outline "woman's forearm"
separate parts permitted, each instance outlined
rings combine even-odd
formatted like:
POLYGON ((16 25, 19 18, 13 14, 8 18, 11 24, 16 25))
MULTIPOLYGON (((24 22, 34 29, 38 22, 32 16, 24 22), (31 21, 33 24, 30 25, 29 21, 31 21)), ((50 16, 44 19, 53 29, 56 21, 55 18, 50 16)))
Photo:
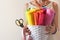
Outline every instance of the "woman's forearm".
POLYGON ((36 1, 34 1, 30 2, 30 3, 38 8, 42 8, 42 5, 40 4, 36 1))
POLYGON ((58 7, 57 3, 54 2, 53 5, 53 7, 55 11, 54 23, 55 27, 58 28, 58 7))

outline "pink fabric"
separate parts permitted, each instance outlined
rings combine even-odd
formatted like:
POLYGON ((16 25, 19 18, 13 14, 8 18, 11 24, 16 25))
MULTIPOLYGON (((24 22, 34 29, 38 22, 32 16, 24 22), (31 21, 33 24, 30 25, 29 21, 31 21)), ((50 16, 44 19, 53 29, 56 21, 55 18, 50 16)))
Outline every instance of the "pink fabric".
POLYGON ((51 24, 54 18, 55 11, 52 9, 47 8, 46 11, 45 23, 46 26, 51 24))

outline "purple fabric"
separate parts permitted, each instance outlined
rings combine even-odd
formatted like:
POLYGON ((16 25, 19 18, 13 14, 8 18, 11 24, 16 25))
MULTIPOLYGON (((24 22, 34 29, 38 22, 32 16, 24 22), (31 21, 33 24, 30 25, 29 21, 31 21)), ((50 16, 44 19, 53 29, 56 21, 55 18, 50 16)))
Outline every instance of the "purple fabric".
POLYGON ((51 25, 52 22, 54 18, 55 11, 52 9, 47 8, 46 11, 45 23, 46 26, 51 25))

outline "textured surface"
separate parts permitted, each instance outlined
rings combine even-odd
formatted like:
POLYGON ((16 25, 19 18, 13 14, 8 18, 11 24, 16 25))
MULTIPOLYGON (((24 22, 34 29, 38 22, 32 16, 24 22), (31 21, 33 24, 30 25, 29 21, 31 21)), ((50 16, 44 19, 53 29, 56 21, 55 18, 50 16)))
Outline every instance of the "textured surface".
POLYGON ((32 40, 47 40, 48 39, 48 35, 46 35, 45 26, 41 26, 35 25, 37 26, 28 26, 29 30, 30 28, 32 38, 34 39, 32 40))

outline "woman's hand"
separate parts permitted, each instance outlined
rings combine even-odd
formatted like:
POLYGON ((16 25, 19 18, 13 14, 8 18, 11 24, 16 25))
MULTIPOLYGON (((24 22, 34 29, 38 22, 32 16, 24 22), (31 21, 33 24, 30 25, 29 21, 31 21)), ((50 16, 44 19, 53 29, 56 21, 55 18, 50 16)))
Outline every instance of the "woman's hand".
POLYGON ((25 35, 30 35, 31 33, 31 32, 26 25, 25 27, 24 25, 23 32, 25 35))
POLYGON ((23 31, 23 36, 24 34, 23 40, 26 40, 26 36, 28 36, 28 40, 32 40, 33 38, 29 35, 31 35, 31 31, 29 30, 27 26, 24 26, 23 31))
POLYGON ((51 26, 47 26, 46 28, 47 34, 55 34, 57 30, 54 24, 54 26, 49 25, 51 26))

